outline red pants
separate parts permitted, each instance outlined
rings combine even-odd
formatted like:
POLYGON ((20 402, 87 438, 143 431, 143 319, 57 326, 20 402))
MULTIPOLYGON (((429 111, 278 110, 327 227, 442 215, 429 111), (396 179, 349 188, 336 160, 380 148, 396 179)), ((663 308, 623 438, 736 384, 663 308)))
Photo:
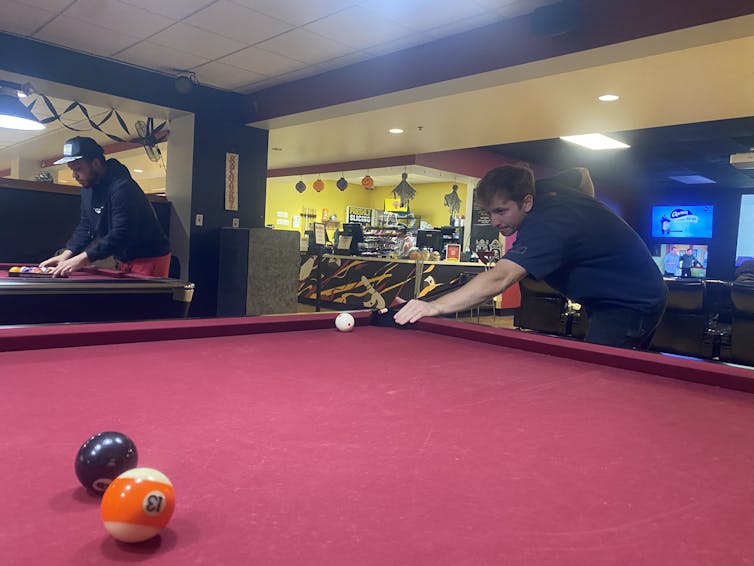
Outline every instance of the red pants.
POLYGON ((150 258, 142 258, 134 259, 128 262, 120 262, 119 269, 124 272, 163 278, 168 278, 171 254, 169 253, 163 256, 150 258))

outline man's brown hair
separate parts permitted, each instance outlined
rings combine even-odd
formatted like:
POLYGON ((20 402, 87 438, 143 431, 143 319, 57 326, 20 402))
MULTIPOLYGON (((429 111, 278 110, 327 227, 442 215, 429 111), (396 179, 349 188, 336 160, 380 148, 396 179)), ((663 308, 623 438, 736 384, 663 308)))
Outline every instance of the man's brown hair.
POLYGON ((497 198, 513 201, 522 206, 526 195, 535 195, 535 183, 533 173, 529 168, 521 166, 504 165, 491 170, 481 179, 476 188, 476 195, 481 205, 487 207, 497 198))

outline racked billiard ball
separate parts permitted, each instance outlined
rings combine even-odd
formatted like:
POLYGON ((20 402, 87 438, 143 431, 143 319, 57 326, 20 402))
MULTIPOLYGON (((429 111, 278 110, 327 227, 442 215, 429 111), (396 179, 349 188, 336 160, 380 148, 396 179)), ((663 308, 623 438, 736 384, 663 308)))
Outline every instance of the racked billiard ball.
POLYGON ((172 483, 162 472, 151 468, 135 468, 125 472, 112 481, 103 495, 101 503, 101 517, 107 531, 118 541, 132 543, 145 541, 157 535, 169 522, 175 507, 175 495, 172 483))
POLYGON ((129 437, 119 432, 108 431, 95 434, 83 443, 77 454, 75 462, 75 474, 84 487, 93 492, 101 495, 112 481, 122 473, 137 466, 138 462, 138 453, 135 445, 129 437))

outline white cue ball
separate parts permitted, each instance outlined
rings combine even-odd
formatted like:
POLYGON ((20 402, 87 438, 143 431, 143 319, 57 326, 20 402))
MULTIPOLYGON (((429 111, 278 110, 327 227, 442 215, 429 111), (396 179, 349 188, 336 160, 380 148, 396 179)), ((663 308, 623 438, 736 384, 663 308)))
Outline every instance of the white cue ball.
POLYGON ((335 324, 338 330, 342 332, 349 332, 353 330, 355 325, 355 321, 353 317, 350 313, 344 312, 337 315, 335 320, 335 324))

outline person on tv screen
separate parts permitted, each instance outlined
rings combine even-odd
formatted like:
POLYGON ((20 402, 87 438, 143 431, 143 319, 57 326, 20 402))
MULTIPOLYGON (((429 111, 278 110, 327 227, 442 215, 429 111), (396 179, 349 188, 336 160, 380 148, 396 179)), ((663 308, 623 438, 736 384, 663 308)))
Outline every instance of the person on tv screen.
POLYGON ((661 234, 664 235, 669 235, 670 233, 670 221, 667 217, 663 216, 661 219, 660 223, 661 229, 661 234))
POLYGON ((676 246, 672 246, 669 252, 665 256, 663 260, 665 276, 672 277, 676 276, 679 268, 680 258, 678 254, 676 246))
POLYGON ((430 302, 414 299, 405 304, 393 317, 398 324, 412 323, 423 317, 449 314, 469 308, 497 295, 527 276, 542 280, 582 306, 589 314, 589 326, 585 340, 591 343, 634 348, 647 346, 665 308, 667 289, 662 276, 644 242, 632 228, 605 205, 580 189, 585 181, 583 170, 570 170, 553 178, 536 181, 528 168, 507 165, 490 170, 479 183, 476 189, 479 201, 489 214, 493 225, 505 236, 518 235, 514 246, 489 270, 481 273, 457 290, 430 302))
POLYGON ((693 250, 689 248, 685 252, 680 259, 681 277, 686 278, 692 277, 691 272, 692 267, 702 267, 702 264, 697 261, 693 254, 693 250))

